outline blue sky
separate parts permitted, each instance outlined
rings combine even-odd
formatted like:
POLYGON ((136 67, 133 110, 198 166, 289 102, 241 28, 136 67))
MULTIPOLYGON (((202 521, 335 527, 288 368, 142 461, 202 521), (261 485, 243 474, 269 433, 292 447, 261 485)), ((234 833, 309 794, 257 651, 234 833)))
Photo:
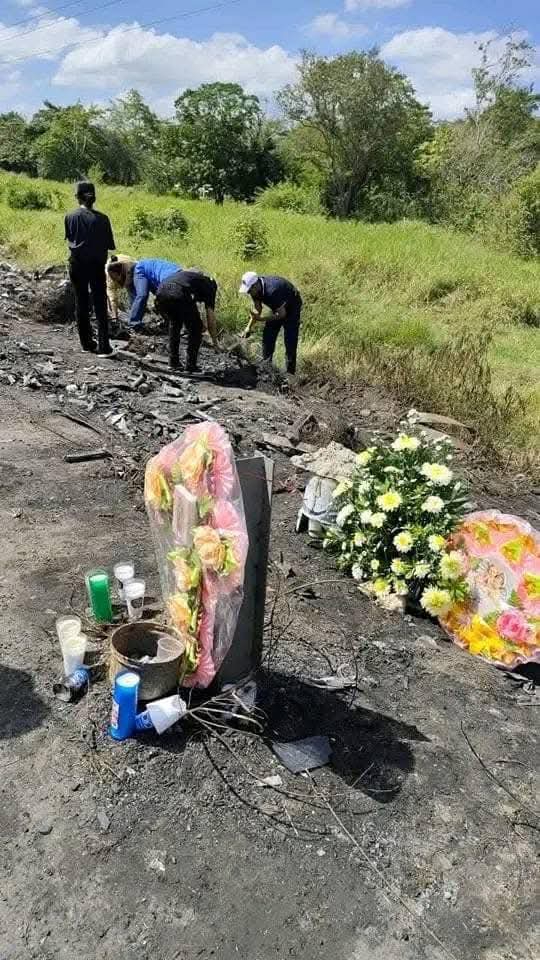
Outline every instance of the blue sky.
POLYGON ((213 80, 234 80, 270 103, 275 90, 294 79, 298 52, 304 47, 326 54, 379 46, 385 59, 410 76, 421 100, 429 103, 436 117, 458 116, 471 101, 470 71, 477 61, 477 43, 491 38, 494 50, 502 49, 504 35, 509 29, 525 34, 536 47, 535 64, 526 78, 535 83, 540 79, 540 5, 534 0, 515 0, 509 20, 508 3, 498 0, 481 3, 462 0, 319 0, 315 2, 282 0, 235 0, 192 0, 67 0, 43 0, 0 0, 0 110, 17 109, 29 114, 45 98, 64 104, 79 98, 85 102, 104 103, 135 85, 161 114, 169 113, 175 96, 186 87, 213 80), (149 25, 159 19, 167 22, 149 25))

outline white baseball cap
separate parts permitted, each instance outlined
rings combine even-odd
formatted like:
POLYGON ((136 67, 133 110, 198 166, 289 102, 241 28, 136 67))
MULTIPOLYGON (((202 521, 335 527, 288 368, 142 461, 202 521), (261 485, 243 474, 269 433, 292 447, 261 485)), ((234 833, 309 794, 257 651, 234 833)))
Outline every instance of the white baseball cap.
POLYGON ((258 274, 252 271, 248 271, 243 275, 241 284, 239 290, 240 294, 248 294, 252 287, 258 282, 259 278, 258 274))

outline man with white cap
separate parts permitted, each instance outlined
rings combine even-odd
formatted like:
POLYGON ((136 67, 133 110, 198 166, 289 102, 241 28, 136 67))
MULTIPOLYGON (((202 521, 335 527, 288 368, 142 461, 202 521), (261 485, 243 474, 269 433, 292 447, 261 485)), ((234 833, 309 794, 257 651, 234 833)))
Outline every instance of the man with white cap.
POLYGON ((244 336, 250 336, 255 322, 261 321, 265 323, 262 339, 264 361, 272 361, 279 332, 283 329, 288 374, 296 373, 297 352, 303 302, 300 294, 293 284, 284 278, 273 275, 262 275, 249 271, 243 275, 239 292, 251 296, 254 305, 251 311, 251 318, 244 332, 244 336), (271 315, 262 317, 263 305, 271 309, 271 315))

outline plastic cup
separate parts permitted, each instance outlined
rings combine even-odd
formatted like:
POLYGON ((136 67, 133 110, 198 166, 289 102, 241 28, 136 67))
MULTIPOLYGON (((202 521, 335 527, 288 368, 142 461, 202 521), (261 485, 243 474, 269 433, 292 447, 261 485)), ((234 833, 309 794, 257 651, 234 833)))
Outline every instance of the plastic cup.
POLYGON ((125 601, 124 586, 128 581, 133 580, 135 575, 134 566, 133 561, 123 561, 117 563, 113 568, 113 572, 116 579, 117 592, 120 600, 125 601))
POLYGON ((81 633, 81 629, 82 625, 81 620, 77 615, 65 615, 58 618, 55 623, 57 634, 61 645, 64 641, 77 636, 81 633))
POLYGON ((61 641, 61 646, 63 658, 64 676, 69 677, 77 670, 83 667, 86 650, 87 639, 86 635, 80 633, 77 635, 68 637, 61 641))
POLYGON ((156 660, 160 662, 172 660, 179 656, 182 650, 181 645, 175 639, 165 636, 161 636, 158 640, 156 656, 156 660))
POLYGON ((141 579, 134 579, 125 583, 124 588, 124 595, 127 606, 128 618, 131 620, 137 620, 141 618, 144 606, 145 586, 145 581, 141 579))

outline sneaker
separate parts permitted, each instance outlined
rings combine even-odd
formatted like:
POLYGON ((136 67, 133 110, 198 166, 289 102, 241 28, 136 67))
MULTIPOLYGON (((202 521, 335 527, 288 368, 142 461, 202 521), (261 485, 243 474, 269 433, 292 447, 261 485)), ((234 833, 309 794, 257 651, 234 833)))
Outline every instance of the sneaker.
POLYGON ((97 353, 98 358, 108 358, 114 355, 115 352, 110 344, 102 349, 100 348, 97 353))
POLYGON ((202 372, 200 367, 196 365, 188 365, 186 368, 186 372, 189 374, 193 374, 200 373, 202 372))
POLYGON ((90 352, 95 353, 97 350, 97 345, 96 341, 93 340, 85 344, 81 344, 81 349, 85 352, 90 352))
POLYGON ((179 359, 170 359, 169 362, 169 366, 171 370, 175 370, 179 371, 183 370, 183 367, 179 359))

